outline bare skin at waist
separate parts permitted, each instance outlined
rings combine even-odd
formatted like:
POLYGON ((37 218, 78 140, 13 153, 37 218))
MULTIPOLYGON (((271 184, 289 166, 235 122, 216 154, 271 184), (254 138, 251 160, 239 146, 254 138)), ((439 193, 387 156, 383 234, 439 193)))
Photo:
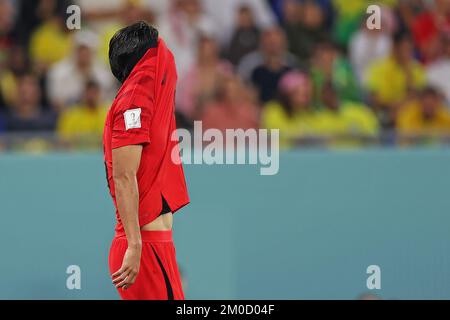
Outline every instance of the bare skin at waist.
POLYGON ((143 231, 167 231, 172 229, 173 223, 173 215, 171 212, 161 215, 151 222, 141 227, 142 232, 143 231))

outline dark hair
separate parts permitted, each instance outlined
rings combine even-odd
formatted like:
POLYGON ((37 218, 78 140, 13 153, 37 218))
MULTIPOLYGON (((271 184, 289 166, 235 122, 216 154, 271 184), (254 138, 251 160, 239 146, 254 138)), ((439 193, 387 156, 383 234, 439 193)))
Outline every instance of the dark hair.
POLYGON ((396 46, 400 44, 404 41, 412 41, 412 37, 411 34, 406 31, 401 30, 396 32, 392 35, 392 40, 394 45, 396 46))
POLYGON ((276 100, 278 100, 281 106, 288 116, 290 117, 293 115, 294 109, 289 97, 288 94, 278 91, 276 95, 276 100))
POLYGON ((320 51, 331 51, 338 50, 338 46, 334 41, 326 37, 322 39, 314 45, 314 50, 316 53, 320 51))
POLYGON ((100 87, 99 83, 94 79, 89 79, 85 84, 85 88, 86 90, 93 89, 99 89, 100 87))
POLYGON ((239 13, 248 13, 252 14, 253 12, 250 6, 249 8, 249 5, 244 5, 246 4, 242 5, 241 5, 238 10, 239 13))
POLYGON ((36 74, 32 72, 28 71, 21 73, 18 76, 18 82, 20 83, 25 80, 30 79, 32 79, 34 82, 39 83, 39 80, 36 74))
POLYGON ((114 76, 122 83, 124 82, 131 72, 134 67, 150 48, 154 48, 157 47, 158 39, 158 32, 154 27, 150 26, 144 21, 141 21, 121 29, 111 38, 109 45, 109 58, 111 70, 114 76))
POLYGON ((422 97, 428 96, 441 97, 441 93, 439 90, 432 86, 426 86, 419 92, 422 97))

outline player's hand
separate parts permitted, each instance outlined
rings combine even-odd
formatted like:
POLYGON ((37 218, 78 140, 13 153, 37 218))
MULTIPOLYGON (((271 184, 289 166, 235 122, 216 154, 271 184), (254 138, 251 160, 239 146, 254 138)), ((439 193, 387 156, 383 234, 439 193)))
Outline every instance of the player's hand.
POLYGON ((121 268, 116 272, 112 275, 113 283, 117 288, 122 288, 125 290, 129 288, 135 281, 140 269, 141 248, 128 247, 125 253, 122 264, 121 268))

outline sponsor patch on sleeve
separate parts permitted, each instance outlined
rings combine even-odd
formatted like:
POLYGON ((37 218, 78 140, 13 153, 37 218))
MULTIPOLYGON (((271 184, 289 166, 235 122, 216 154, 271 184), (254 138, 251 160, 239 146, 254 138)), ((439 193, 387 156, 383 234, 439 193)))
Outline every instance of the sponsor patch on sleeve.
POLYGON ((141 128, 141 108, 136 108, 138 109, 131 109, 124 112, 124 117, 126 130, 137 128, 141 128))

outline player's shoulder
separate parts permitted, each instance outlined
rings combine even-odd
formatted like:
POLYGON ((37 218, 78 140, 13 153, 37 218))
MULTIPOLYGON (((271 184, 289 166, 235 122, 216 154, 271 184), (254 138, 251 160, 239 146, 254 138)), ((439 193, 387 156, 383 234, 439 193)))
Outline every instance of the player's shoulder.
POLYGON ((112 105, 111 110, 112 113, 123 113, 128 110, 138 108, 144 109, 146 108, 150 109, 153 104, 152 98, 144 92, 140 92, 137 90, 130 90, 119 93, 112 105))

